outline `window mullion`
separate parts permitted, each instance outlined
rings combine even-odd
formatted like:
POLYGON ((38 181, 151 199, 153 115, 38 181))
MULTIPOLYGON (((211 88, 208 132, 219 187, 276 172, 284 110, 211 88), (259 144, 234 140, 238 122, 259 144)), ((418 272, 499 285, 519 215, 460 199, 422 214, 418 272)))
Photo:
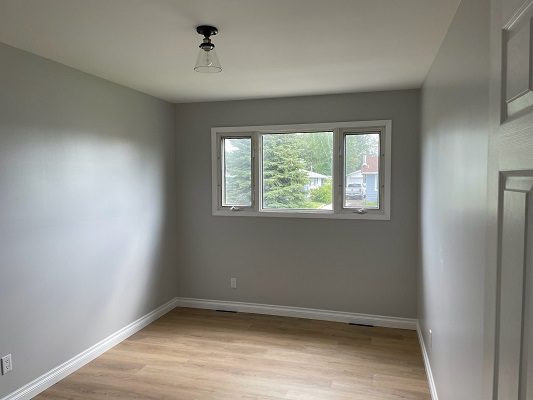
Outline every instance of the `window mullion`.
POLYGON ((217 196, 218 206, 221 210, 223 207, 223 183, 224 167, 222 153, 223 155, 223 136, 218 136, 217 140, 218 174, 217 196))
POLYGON ((342 208, 342 165, 343 161, 342 146, 342 132, 340 128, 336 128, 332 131, 334 132, 333 155, 333 164, 332 168, 333 176, 333 191, 332 196, 333 209, 334 213, 340 213, 342 208))
POLYGON ((252 135, 253 153, 252 160, 253 176, 252 180, 253 188, 253 202, 252 204, 254 211, 258 212, 260 209, 261 196, 260 187, 260 160, 261 156, 260 151, 260 133, 254 132, 252 135))

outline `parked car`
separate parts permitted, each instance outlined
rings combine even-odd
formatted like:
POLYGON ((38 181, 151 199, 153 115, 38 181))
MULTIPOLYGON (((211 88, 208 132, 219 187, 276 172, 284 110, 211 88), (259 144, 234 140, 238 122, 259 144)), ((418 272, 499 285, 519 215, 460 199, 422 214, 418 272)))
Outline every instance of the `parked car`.
POLYGON ((364 199, 366 196, 366 189, 363 183, 352 183, 347 185, 346 190, 346 198, 351 199, 364 199))

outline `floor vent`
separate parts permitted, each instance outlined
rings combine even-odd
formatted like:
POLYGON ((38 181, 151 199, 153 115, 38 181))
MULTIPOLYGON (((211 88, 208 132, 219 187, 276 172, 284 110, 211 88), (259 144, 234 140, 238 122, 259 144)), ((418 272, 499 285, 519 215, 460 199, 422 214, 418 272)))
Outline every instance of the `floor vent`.
POLYGON ((374 325, 367 324, 355 323, 349 323, 349 325, 357 326, 368 327, 374 327, 374 325))

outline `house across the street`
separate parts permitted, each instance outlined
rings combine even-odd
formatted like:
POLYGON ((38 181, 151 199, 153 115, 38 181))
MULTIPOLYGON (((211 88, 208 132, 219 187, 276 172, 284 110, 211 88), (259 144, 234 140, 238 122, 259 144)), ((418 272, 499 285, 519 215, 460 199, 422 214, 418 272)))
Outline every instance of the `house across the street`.
POLYGON ((362 165, 361 172, 363 176, 363 181, 366 186, 366 202, 378 202, 379 196, 379 156, 375 156, 364 156, 363 167, 362 165))
POLYGON ((308 178, 308 182, 305 186, 306 191, 317 188, 322 186, 326 183, 328 179, 331 179, 331 176, 329 176, 321 174, 311 171, 306 171, 308 178))

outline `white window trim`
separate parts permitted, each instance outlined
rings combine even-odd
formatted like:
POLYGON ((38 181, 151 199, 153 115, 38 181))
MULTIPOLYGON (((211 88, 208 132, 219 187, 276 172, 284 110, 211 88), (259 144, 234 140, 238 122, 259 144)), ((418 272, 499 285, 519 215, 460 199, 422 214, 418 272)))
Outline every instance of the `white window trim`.
POLYGON ((391 152, 392 120, 376 120, 374 121, 359 121, 307 124, 256 126, 230 127, 215 127, 211 129, 212 171, 212 214, 216 216, 282 217, 297 218, 359 219, 364 220, 390 220, 391 206, 391 152), (257 156, 261 153, 260 135, 266 133, 289 133, 296 131, 302 132, 311 131, 334 131, 333 145, 334 149, 333 166, 333 210, 265 210, 260 208, 261 198, 261 157, 257 156), (344 133, 351 129, 360 131, 380 129, 381 133, 380 160, 380 209, 367 209, 363 211, 343 207, 344 163, 344 133), (236 210, 221 206, 222 193, 221 188, 221 150, 220 141, 222 137, 242 137, 252 137, 252 207, 240 207, 236 210))

